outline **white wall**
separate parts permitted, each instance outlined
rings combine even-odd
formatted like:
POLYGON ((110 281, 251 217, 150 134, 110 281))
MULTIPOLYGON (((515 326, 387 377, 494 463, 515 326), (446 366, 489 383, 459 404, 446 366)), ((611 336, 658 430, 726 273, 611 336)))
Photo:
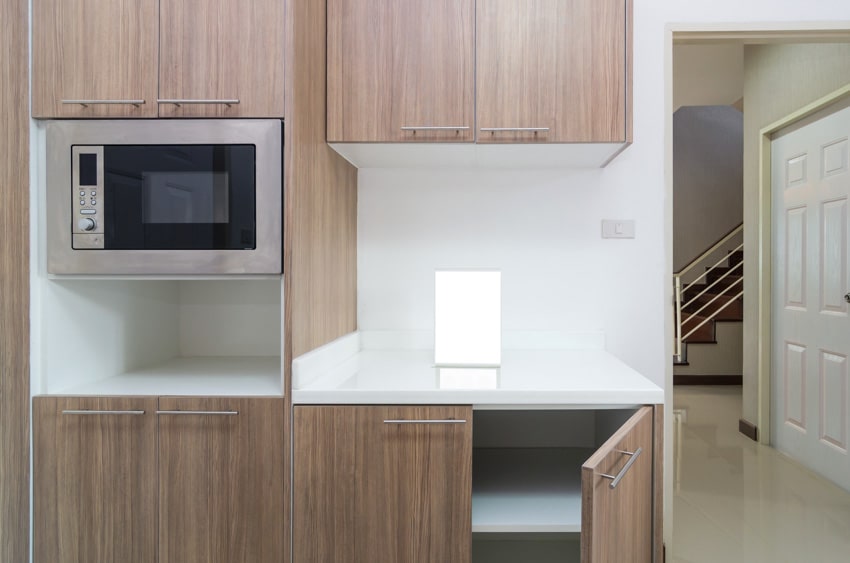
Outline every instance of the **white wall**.
POLYGON ((683 106, 708 105, 731 105, 743 97, 744 87, 744 47, 740 44, 686 44, 673 46, 673 71, 674 81, 673 104, 674 111, 683 106))

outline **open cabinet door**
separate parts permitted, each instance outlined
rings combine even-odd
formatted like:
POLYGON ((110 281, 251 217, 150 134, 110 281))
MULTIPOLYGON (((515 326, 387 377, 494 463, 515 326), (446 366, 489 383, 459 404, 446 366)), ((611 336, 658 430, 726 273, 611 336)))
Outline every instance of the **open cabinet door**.
POLYGON ((594 453, 582 467, 582 502, 581 563, 629 562, 634 563, 651 563, 653 555, 653 407, 647 406, 641 408, 594 453))

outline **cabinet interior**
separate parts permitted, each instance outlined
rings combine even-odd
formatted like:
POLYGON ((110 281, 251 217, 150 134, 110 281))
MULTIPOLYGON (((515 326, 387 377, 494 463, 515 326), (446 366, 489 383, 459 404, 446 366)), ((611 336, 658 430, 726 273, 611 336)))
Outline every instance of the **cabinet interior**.
POLYGON ((637 409, 603 410, 478 410, 474 411, 472 509, 473 561, 525 561, 542 562, 572 560, 578 561, 582 511, 581 466, 637 409))
POLYGON ((281 359, 282 284, 280 279, 246 280, 181 280, 51 279, 43 286, 42 307, 41 393, 53 394, 108 395, 282 395, 281 359))

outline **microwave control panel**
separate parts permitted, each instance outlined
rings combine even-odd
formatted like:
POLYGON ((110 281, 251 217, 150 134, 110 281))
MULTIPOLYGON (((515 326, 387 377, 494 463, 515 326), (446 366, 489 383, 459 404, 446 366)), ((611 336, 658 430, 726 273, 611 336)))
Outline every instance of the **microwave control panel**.
POLYGON ((72 246, 75 250, 94 249, 104 249, 104 214, 103 210, 104 190, 104 153, 103 146, 72 146, 72 191, 71 195, 72 211, 72 246))

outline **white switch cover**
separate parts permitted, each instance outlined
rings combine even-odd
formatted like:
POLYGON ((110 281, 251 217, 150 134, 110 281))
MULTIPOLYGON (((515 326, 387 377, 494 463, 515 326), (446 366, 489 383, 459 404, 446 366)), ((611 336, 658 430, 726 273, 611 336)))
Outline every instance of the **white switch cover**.
POLYGON ((602 220, 602 238, 622 238, 631 239, 635 238, 635 220, 602 220))

